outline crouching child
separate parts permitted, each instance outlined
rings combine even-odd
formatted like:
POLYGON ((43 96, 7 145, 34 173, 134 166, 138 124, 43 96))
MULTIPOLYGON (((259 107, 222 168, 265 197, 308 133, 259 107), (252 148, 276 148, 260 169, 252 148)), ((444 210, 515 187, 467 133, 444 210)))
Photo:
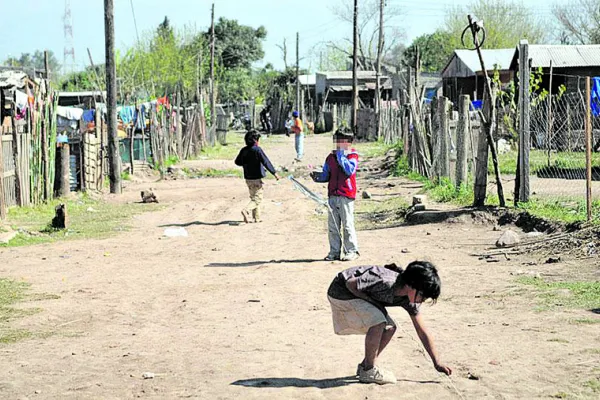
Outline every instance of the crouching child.
POLYGON ((423 345, 432 359, 434 369, 449 376, 453 371, 441 363, 431 336, 426 329, 419 309, 422 302, 430 298, 434 303, 440 295, 441 283, 436 267, 427 261, 413 261, 404 270, 392 264, 384 267, 374 266, 362 266, 350 268, 338 273, 328 289, 328 297, 332 311, 334 332, 339 335, 366 335, 364 357, 358 365, 356 373, 360 382, 382 384, 397 383, 393 372, 382 368, 377 365, 378 358, 394 336, 397 325, 388 313, 385 307, 396 306, 404 308, 409 314, 415 329, 423 345))

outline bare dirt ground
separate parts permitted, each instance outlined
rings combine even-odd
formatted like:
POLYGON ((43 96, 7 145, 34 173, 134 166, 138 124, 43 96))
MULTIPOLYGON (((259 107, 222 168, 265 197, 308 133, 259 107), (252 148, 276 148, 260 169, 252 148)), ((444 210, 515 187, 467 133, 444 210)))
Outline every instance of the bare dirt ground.
MULTIPOLYGON (((462 217, 439 223, 358 232, 362 257, 352 264, 320 261, 328 251, 324 217, 315 215, 316 204, 294 191, 289 181, 267 180, 263 224, 240 225, 240 211, 247 201, 247 190, 240 177, 168 181, 152 183, 165 209, 136 217, 131 231, 106 239, 0 250, 0 276, 31 282, 33 292, 60 294, 60 299, 22 304, 42 308, 42 312, 15 322, 15 327, 53 334, 0 347, 0 398, 91 399, 155 398, 160 399, 372 399, 495 398, 499 399, 548 398, 559 393, 594 399, 594 395, 583 383, 599 375, 600 339, 598 324, 573 324, 572 319, 600 317, 586 310, 535 311, 536 301, 528 287, 520 285, 511 273, 521 269, 534 270, 544 276, 589 276, 599 269, 590 265, 561 263, 546 265, 541 260, 516 258, 491 264, 469 254, 487 249, 499 236, 491 224, 472 219, 468 211, 462 217), (402 326, 379 362, 396 373, 398 384, 385 386, 363 385, 351 376, 362 357, 362 336, 334 336, 325 290, 337 272, 352 265, 396 262, 403 265, 416 258, 427 258, 439 266, 443 284, 442 296, 436 306, 422 308, 443 360, 455 369, 452 381, 439 375, 420 351, 408 316, 400 309, 390 311, 402 326), (164 227, 186 227, 189 238, 163 238, 164 227), (144 372, 155 373, 154 379, 142 379, 144 372), (467 379, 468 372, 478 376, 480 380, 467 379)), ((399 195, 408 198, 419 189, 418 185, 398 179, 361 176, 360 187, 369 189, 379 200, 399 195)), ((308 137, 306 163, 321 164, 330 148, 330 138, 308 137)), ((277 165, 290 165, 294 155, 292 140, 265 147, 277 165)), ((130 184, 123 197, 107 199, 114 202, 136 201, 146 184, 130 184)), ((324 187, 310 182, 309 186, 324 192, 324 187)))

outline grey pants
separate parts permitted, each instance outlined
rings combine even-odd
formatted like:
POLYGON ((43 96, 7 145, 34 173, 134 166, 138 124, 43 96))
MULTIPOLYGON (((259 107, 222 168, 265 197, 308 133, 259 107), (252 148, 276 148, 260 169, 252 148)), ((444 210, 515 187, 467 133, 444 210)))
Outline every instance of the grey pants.
POLYGON ((354 200, 345 197, 337 196, 331 196, 328 201, 331 209, 328 218, 328 224, 329 242, 330 246, 329 255, 339 257, 342 249, 342 240, 343 240, 345 253, 346 254, 358 253, 358 245, 354 222, 354 200), (343 239, 340 233, 343 232, 343 239))

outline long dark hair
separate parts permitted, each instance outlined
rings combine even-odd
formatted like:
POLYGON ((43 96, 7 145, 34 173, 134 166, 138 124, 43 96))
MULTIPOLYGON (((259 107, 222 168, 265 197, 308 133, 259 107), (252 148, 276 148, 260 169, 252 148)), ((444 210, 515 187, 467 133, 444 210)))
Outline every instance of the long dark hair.
POLYGON ((425 261, 413 261, 402 271, 398 277, 397 284, 406 285, 416 290, 421 296, 423 300, 431 299, 435 303, 440 295, 441 291, 441 281, 437 269, 432 263, 425 261))

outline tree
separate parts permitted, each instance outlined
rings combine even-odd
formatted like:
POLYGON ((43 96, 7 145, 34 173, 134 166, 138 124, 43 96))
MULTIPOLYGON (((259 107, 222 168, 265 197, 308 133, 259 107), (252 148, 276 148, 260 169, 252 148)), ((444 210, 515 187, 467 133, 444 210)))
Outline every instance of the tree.
MULTIPOLYGON (((547 33, 542 21, 535 17, 534 12, 520 3, 512 0, 474 0, 469 5, 462 7, 458 6, 449 10, 446 18, 444 30, 450 35, 451 40, 450 45, 457 50, 463 48, 461 41, 461 35, 464 29, 468 24, 467 15, 471 14, 478 20, 483 20, 486 33, 486 39, 484 47, 489 49, 500 48, 515 48, 521 39, 526 39, 531 43, 540 43, 546 39, 547 33)), ((468 41, 468 32, 464 43, 468 46, 472 44, 472 40, 468 41)))
MULTIPOLYGON (((44 51, 36 50, 33 54, 27 53, 22 53, 19 58, 12 57, 5 60, 4 64, 13 67, 18 67, 28 69, 34 69, 38 71, 45 71, 44 51)), ((61 66, 53 52, 50 50, 48 50, 49 67, 52 72, 56 73, 60 70, 61 66)))
POLYGON ((600 0, 572 0, 568 4, 560 3, 556 4, 553 8, 553 13, 558 21, 559 27, 559 40, 565 44, 600 44, 600 0))
POLYGON ((449 44, 452 42, 451 34, 447 32, 438 29, 438 30, 431 34, 425 34, 414 39, 410 46, 403 52, 403 60, 406 65, 414 66, 418 47, 423 72, 440 72, 449 60, 455 48, 449 44))
MULTIPOLYGON (((264 56, 264 52, 262 42, 266 39, 267 31, 262 25, 256 29, 249 26, 240 25, 237 20, 231 20, 221 17, 215 27, 215 33, 216 41, 215 48, 216 54, 222 65, 228 69, 245 68, 247 69, 251 67, 252 63, 261 60, 264 56)), ((205 34, 209 37, 209 33, 205 34)))
MULTIPOLYGON (((377 50, 377 42, 379 27, 379 0, 364 0, 359 3, 358 18, 358 34, 359 38, 358 49, 358 56, 363 69, 375 69, 375 65, 377 50)), ((388 5, 385 10, 384 27, 385 40, 383 48, 384 60, 388 53, 400 43, 404 37, 403 29, 394 23, 403 14, 399 7, 388 5)), ((339 0, 338 5, 331 10, 339 20, 351 26, 353 25, 353 12, 354 14, 353 2, 344 0, 339 0)), ((328 46, 334 48, 348 56, 352 56, 352 51, 353 37, 344 38, 341 42, 327 42, 328 46)))

